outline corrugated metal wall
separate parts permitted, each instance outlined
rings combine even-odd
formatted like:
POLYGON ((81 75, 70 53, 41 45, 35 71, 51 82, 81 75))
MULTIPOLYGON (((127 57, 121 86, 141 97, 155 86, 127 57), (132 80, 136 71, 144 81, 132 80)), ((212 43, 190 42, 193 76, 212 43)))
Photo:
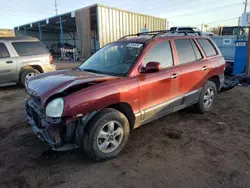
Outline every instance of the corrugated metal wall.
POLYGON ((167 19, 157 18, 150 16, 133 13, 117 9, 108 7, 101 5, 97 5, 98 23, 98 30, 100 46, 101 47, 108 43, 112 42, 126 35, 131 34, 139 33, 146 25, 146 27, 149 31, 156 30, 162 30, 166 29, 167 19))

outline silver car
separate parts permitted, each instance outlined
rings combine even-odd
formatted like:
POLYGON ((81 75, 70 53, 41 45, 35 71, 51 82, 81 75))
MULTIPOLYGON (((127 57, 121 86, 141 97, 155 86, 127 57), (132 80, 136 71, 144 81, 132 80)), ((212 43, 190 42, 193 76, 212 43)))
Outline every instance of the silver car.
POLYGON ((54 71, 57 69, 53 63, 53 58, 47 49, 38 39, 30 37, 17 37, 1 38, 0 36, 0 86, 12 85, 17 84, 25 85, 25 80, 29 78, 38 74, 48 72, 54 71))

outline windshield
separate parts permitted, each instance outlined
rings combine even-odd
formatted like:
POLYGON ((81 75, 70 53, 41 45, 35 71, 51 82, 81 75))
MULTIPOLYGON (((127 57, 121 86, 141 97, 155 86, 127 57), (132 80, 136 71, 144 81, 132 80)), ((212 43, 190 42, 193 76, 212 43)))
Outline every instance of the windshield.
POLYGON ((125 76, 134 63, 136 59, 140 53, 143 47, 143 44, 139 43, 112 43, 107 45, 98 51, 82 64, 79 67, 80 70, 97 73, 102 74, 117 76, 125 76))

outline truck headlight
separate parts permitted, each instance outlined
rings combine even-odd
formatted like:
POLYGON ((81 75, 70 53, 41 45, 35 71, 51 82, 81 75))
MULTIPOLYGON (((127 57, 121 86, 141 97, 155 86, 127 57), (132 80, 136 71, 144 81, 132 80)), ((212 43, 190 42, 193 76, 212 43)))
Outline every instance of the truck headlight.
POLYGON ((46 108, 46 115, 50 117, 55 118, 61 117, 64 109, 64 102, 63 98, 59 98, 55 99, 48 103, 47 107, 46 108))

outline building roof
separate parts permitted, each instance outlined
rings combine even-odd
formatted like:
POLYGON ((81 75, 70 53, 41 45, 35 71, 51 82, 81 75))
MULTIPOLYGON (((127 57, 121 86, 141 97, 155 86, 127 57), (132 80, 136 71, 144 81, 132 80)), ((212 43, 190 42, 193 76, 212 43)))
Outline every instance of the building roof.
POLYGON ((91 5, 68 12, 53 16, 32 22, 18 26, 14 27, 14 29, 18 29, 22 27, 28 26, 33 24, 37 24, 39 22, 46 24, 47 21, 50 20, 57 19, 57 21, 60 16, 62 16, 68 18, 76 17, 75 16, 75 12, 79 11, 83 9, 94 7, 104 7, 113 9, 118 10, 120 10, 124 12, 137 14, 138 15, 147 16, 159 19, 166 20, 166 19, 158 17, 157 17, 150 15, 138 13, 132 12, 126 10, 120 9, 113 7, 108 6, 100 4, 93 4, 91 5))

